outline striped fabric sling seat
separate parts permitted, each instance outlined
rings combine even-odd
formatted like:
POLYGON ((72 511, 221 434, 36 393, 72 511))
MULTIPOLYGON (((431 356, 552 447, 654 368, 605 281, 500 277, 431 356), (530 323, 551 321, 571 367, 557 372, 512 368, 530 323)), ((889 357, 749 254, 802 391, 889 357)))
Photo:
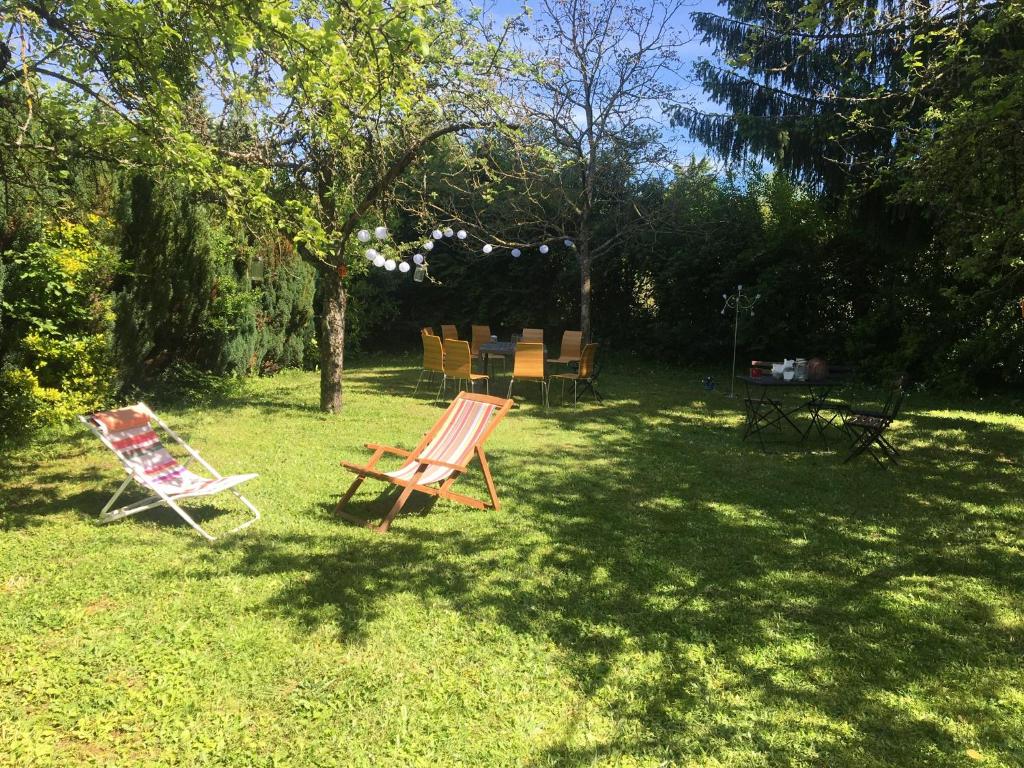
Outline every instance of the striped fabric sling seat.
POLYGON ((241 530, 259 519, 259 511, 247 500, 232 488, 259 475, 252 473, 223 477, 143 403, 112 411, 103 411, 79 417, 119 459, 128 477, 100 513, 99 523, 111 522, 154 507, 167 505, 207 540, 215 539, 177 504, 177 500, 211 495, 230 490, 254 516, 230 532, 241 530), (111 507, 133 480, 155 495, 112 511, 111 507), (169 452, 154 428, 154 422, 190 455, 183 464, 169 452), (187 466, 194 460, 205 468, 210 476, 198 475, 187 466))
POLYGON ((511 408, 512 400, 463 392, 452 401, 445 413, 424 437, 414 450, 408 451, 369 442, 366 447, 375 452, 365 466, 342 461, 342 466, 356 474, 356 478, 337 504, 337 513, 347 520, 372 527, 377 532, 385 532, 414 491, 449 499, 480 509, 489 507, 498 510, 500 505, 483 446, 490 434, 511 408), (342 511, 367 476, 400 486, 404 489, 379 526, 370 526, 367 521, 342 511), (467 464, 475 454, 479 460, 490 495, 490 504, 452 491, 451 487, 468 468, 467 464), (377 469, 377 464, 385 453, 407 458, 399 469, 387 472, 377 469))

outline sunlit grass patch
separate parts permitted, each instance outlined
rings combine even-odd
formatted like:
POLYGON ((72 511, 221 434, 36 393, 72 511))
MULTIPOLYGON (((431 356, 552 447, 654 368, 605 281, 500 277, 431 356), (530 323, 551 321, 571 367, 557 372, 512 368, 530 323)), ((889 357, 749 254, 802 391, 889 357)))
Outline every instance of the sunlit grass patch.
MULTIPOLYGON (((411 447, 442 411, 425 396, 411 397, 415 374, 410 360, 383 360, 348 373, 345 412, 333 418, 317 412, 317 376, 293 371, 254 382, 243 395, 214 407, 163 409, 166 418, 224 472, 259 471, 246 493, 266 514, 254 528, 210 546, 164 511, 99 528, 94 516, 121 478, 113 458, 79 432, 8 456, 0 472, 0 766, 148 765, 245 766, 449 765, 790 766, 1016 765, 1024 761, 1024 588, 1022 417, 915 397, 893 435, 904 457, 887 472, 865 457, 844 465, 845 443, 834 429, 828 441, 775 439, 762 451, 755 440, 742 441, 742 403, 703 391, 694 372, 607 370, 602 383, 607 403, 543 409, 528 396, 486 445, 504 508, 478 511, 445 501, 421 505, 383 537, 338 522, 331 507, 347 483, 338 461, 365 458, 367 440, 411 447)), ((353 501, 361 514, 384 513, 383 485, 369 480, 353 501)), ((229 523, 216 506, 196 505, 212 526, 229 523)), ((470 475, 464 489, 484 493, 479 475, 470 475)))

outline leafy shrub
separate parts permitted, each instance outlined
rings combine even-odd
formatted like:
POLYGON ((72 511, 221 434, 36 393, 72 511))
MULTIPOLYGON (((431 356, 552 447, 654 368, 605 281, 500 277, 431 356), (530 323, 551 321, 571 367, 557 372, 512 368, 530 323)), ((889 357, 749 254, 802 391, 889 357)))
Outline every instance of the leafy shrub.
POLYGON ((83 221, 59 220, 44 229, 40 238, 21 250, 3 254, 6 276, 2 301, 3 325, 0 334, 0 357, 5 363, 0 386, 5 404, 10 403, 0 429, 8 438, 26 430, 69 421, 75 414, 107 404, 116 390, 117 374, 109 344, 113 315, 109 289, 117 270, 117 253, 108 243, 111 233, 108 225, 97 216, 88 216, 83 221))

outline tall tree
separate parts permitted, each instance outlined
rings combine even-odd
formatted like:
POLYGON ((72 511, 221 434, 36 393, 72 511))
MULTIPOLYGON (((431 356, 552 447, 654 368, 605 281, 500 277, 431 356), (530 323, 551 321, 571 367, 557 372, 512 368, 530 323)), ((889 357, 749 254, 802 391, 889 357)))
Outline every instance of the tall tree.
POLYGON ((0 85, 17 85, 30 111, 41 102, 65 107, 54 121, 94 128, 89 132, 68 131, 68 142, 77 152, 105 156, 121 164, 151 163, 222 203, 229 216, 276 225, 293 239, 303 257, 319 271, 321 287, 321 407, 329 412, 341 409, 347 283, 366 271, 353 235, 365 222, 384 220, 396 180, 440 137, 478 128, 489 120, 504 61, 498 46, 480 41, 451 2, 414 0, 354 4, 331 0, 239 0, 223 4, 192 0, 152 3, 117 0, 103 4, 20 1, 2 4, 19 52, 0 76, 0 85))
POLYGON ((525 169, 528 176, 537 172, 557 182, 546 189, 543 200, 532 199, 548 216, 546 237, 567 235, 574 245, 580 283, 580 322, 585 338, 592 337, 592 277, 594 261, 611 252, 645 222, 645 216, 634 204, 629 185, 669 169, 671 154, 662 139, 660 106, 679 100, 679 50, 684 41, 678 25, 686 3, 682 0, 656 0, 642 5, 624 0, 541 0, 535 24, 521 44, 526 59, 534 64, 535 79, 520 83, 519 115, 527 129, 525 137, 546 150, 533 167, 525 169), (595 237, 598 221, 615 221, 615 229, 599 240, 595 237))

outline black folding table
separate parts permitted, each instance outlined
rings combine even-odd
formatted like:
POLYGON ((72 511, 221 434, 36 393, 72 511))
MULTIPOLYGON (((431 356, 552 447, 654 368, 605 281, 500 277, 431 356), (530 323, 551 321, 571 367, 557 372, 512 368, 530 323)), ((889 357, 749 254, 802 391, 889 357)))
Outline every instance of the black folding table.
POLYGON ((817 406, 825 404, 832 389, 842 384, 841 380, 831 378, 818 380, 804 380, 777 378, 771 375, 761 376, 742 375, 737 377, 745 386, 746 427, 743 436, 744 440, 755 434, 764 449, 763 431, 772 427, 780 429, 790 428, 801 436, 801 441, 805 440, 813 428, 817 427, 820 434, 835 418, 826 419, 821 415, 826 408, 817 406), (809 395, 795 404, 785 402, 781 396, 787 391, 805 391, 809 395), (811 417, 810 422, 803 428, 792 418, 802 411, 808 411, 811 417))

